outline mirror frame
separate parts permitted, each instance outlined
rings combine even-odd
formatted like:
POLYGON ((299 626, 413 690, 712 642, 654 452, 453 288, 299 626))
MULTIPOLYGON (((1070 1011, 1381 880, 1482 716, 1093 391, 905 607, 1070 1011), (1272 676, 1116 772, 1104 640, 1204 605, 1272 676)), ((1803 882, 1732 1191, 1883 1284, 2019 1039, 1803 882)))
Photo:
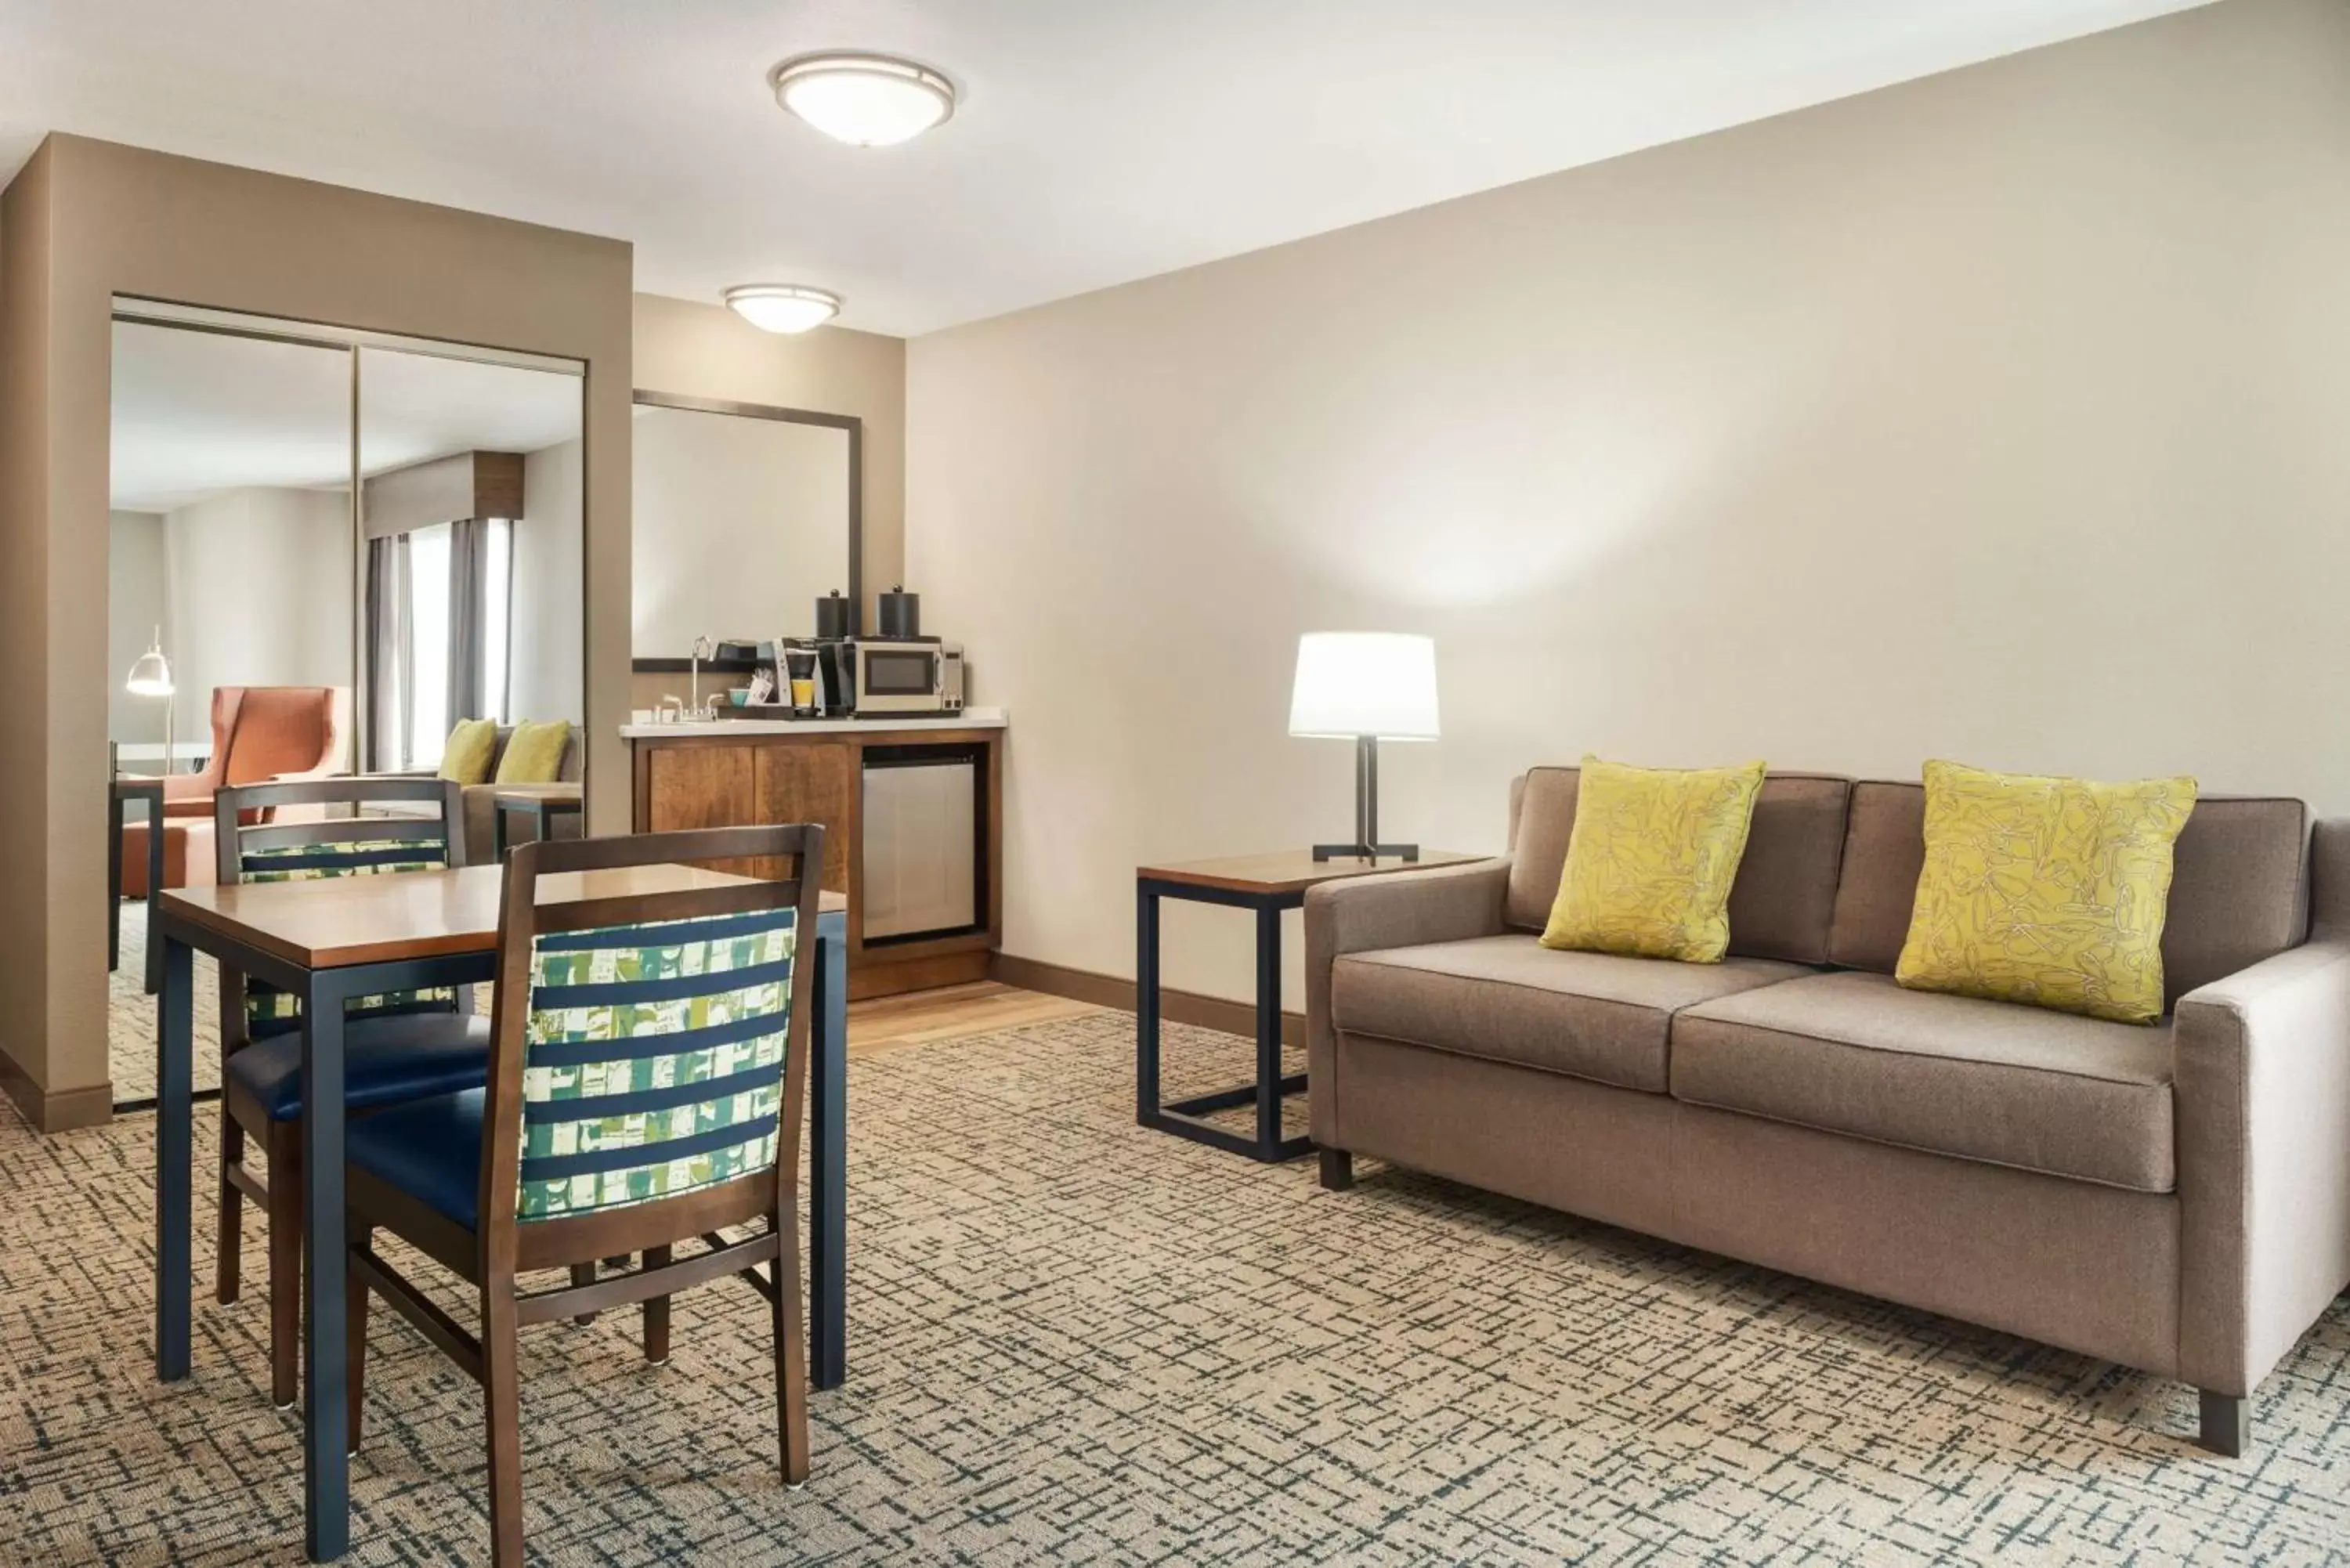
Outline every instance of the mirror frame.
MULTIPOLYGON (((846 594, 855 607, 857 628, 861 634, 865 604, 863 579, 863 421, 861 417, 733 400, 703 398, 638 389, 631 393, 634 405, 757 419, 845 430, 848 438, 847 538, 847 580, 846 594)), ((641 670, 652 662, 672 662, 684 669, 684 661, 633 659, 634 668, 641 670)))

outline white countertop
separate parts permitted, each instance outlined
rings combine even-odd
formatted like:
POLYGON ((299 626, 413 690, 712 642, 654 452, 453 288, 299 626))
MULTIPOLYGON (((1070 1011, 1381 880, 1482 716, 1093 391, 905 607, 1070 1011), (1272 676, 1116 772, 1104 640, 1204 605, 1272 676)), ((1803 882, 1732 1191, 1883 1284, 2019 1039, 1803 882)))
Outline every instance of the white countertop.
POLYGON ((629 740, 708 736, 940 730, 1002 729, 1009 722, 1002 708, 974 707, 951 717, 783 720, 725 719, 703 722, 675 722, 622 725, 619 733, 629 740))

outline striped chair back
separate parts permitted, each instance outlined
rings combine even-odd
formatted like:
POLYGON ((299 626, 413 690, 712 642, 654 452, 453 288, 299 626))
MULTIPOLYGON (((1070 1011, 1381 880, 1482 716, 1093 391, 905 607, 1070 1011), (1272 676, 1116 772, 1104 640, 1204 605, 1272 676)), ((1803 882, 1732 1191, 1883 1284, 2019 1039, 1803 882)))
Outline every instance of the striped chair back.
POLYGON ((536 935, 532 942, 516 1217, 525 1222, 641 1203, 730 1180, 775 1162, 791 1017, 792 978, 796 950, 796 910, 781 909, 738 915, 610 926, 536 935))
MULTIPOLYGON (((228 788, 217 792, 214 805, 219 879, 224 883, 272 883, 451 868, 464 863, 461 786, 442 780, 333 778, 228 788), (276 815, 284 807, 319 808, 319 819, 286 823, 276 815), (403 808, 400 815, 361 815, 369 806, 403 808)), ((265 982, 247 979, 244 1003, 245 1033, 252 1040, 288 1032, 299 1026, 298 999, 265 982)), ((347 1020, 455 1010, 460 997, 452 987, 354 997, 346 1004, 347 1020)))
POLYGON ((660 1203, 778 1172, 796 1157, 796 1120, 806 1083, 807 969, 800 963, 802 937, 813 935, 823 829, 792 826, 533 843, 516 847, 508 865, 492 1075, 492 1128, 511 1146, 484 1151, 495 1169, 510 1168, 514 1221, 522 1228, 660 1203), (680 864, 751 857, 791 859, 792 876, 764 881, 680 871, 680 864), (662 890, 580 898, 580 890, 634 868, 633 888, 666 881, 662 890), (556 889, 546 883, 575 868, 591 875, 556 889))

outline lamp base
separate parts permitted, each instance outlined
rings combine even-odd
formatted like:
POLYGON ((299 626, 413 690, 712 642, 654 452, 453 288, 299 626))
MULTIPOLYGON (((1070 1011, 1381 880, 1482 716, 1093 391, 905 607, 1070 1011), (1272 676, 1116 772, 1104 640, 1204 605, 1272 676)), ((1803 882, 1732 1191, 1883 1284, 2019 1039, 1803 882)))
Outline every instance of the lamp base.
POLYGON ((1408 863, 1418 862, 1420 846, 1413 844, 1390 844, 1370 845, 1350 844, 1322 844, 1312 846, 1312 859, 1317 863, 1338 859, 1374 860, 1390 858, 1408 863))

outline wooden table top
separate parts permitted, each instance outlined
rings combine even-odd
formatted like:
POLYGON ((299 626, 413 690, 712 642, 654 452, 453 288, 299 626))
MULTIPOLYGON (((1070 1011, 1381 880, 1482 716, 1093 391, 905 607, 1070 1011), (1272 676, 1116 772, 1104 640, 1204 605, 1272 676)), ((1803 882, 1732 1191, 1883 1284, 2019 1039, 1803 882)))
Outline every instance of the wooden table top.
MULTIPOLYGON (((201 886, 163 891, 162 911, 302 967, 315 969, 492 950, 495 946, 504 868, 484 865, 453 870, 335 877, 293 882, 201 886)), ((735 886, 754 879, 672 863, 542 877, 540 905, 735 886)), ((827 912, 847 909, 846 895, 827 891, 820 906, 827 912)))
POLYGON ((1491 856, 1442 851, 1422 851, 1418 860, 1340 858, 1316 862, 1306 848, 1263 854, 1138 867, 1137 877, 1246 893, 1282 894, 1302 891, 1319 883, 1369 875, 1436 868, 1491 859, 1491 856))
POLYGON ((555 783, 551 784, 511 784, 494 786, 493 798, 497 801, 535 802, 579 805, 583 804, 581 785, 576 783, 555 783))

